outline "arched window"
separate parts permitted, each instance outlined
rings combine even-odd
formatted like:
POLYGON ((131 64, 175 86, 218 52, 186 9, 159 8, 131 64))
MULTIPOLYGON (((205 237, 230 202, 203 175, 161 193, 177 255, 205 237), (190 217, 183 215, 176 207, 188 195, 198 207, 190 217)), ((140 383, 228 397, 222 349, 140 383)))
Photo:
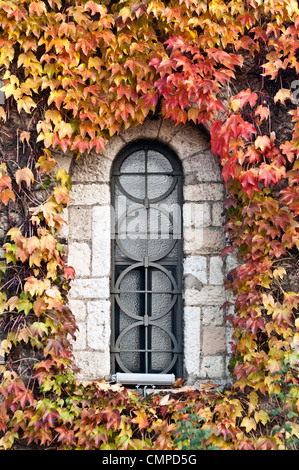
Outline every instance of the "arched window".
POLYGON ((112 248, 112 278, 111 283, 112 305, 112 331, 111 346, 112 372, 143 373, 173 373, 181 377, 183 372, 182 355, 183 332, 182 327, 182 176, 180 162, 170 149, 157 141, 144 140, 135 142, 124 149, 115 161, 112 173, 112 200, 114 211, 114 230, 112 248))

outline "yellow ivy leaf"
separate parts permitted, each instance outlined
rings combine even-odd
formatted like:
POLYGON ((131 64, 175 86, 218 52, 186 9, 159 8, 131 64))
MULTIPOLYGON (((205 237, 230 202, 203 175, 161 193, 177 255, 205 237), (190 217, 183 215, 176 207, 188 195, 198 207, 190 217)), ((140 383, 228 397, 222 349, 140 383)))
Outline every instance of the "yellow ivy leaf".
POLYGON ((261 421, 264 426, 269 420, 270 419, 268 413, 266 411, 262 410, 261 410, 254 413, 254 418, 256 422, 257 423, 261 421))
POLYGON ((256 430, 256 423, 255 419, 249 417, 245 417, 242 421, 241 426, 246 428, 246 432, 250 432, 252 430, 256 430))
POLYGON ((33 101, 31 97, 27 96, 23 96, 22 98, 17 100, 17 106, 19 114, 23 109, 26 113, 30 113, 31 112, 31 108, 35 108, 36 107, 36 103, 33 101))
POLYGON ((62 117, 59 111, 55 110, 50 110, 50 109, 45 112, 45 118, 46 122, 50 122, 51 121, 56 125, 61 122, 62 118, 62 117))
POLYGON ((290 422, 285 423, 288 424, 290 424, 291 428, 291 435, 295 435, 299 440, 299 424, 290 422))
POLYGON ((64 204, 69 205, 70 201, 70 197, 68 188, 65 186, 61 186, 59 187, 55 187, 54 190, 54 196, 56 200, 59 204, 62 203, 66 203, 64 204))
POLYGON ((285 268, 281 267, 276 268, 273 272, 273 275, 274 279, 278 280, 278 278, 283 279, 283 278, 286 273, 285 268))
POLYGON ((286 99, 291 99, 291 90, 289 89, 281 88, 276 94, 274 98, 274 102, 277 103, 277 101, 279 101, 284 104, 286 99))
POLYGON ((231 99, 229 103, 229 109, 234 112, 238 111, 240 109, 241 103, 240 99, 236 98, 237 99, 231 99))
POLYGON ((12 344, 10 340, 6 339, 2 340, 2 341, 0 345, 0 350, 4 351, 5 353, 9 353, 12 346, 12 344))
POLYGON ((73 130, 71 124, 62 121, 56 126, 55 131, 59 130, 58 131, 59 139, 61 139, 65 137, 66 136, 71 137, 73 133, 73 130))

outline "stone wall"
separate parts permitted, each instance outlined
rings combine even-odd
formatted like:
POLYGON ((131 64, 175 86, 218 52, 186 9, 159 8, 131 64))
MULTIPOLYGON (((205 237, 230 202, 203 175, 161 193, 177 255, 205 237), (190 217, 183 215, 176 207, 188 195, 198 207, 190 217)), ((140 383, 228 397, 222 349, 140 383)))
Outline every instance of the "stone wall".
POLYGON ((119 151, 128 143, 140 138, 152 138, 167 144, 178 156, 182 163, 184 178, 183 201, 184 301, 184 360, 185 376, 189 383, 208 380, 222 384, 228 382, 227 361, 230 353, 228 345, 231 333, 224 321, 224 312, 220 307, 225 302, 227 294, 224 289, 224 278, 228 268, 221 256, 221 251, 224 245, 223 218, 223 208, 224 188, 219 164, 216 158, 211 152, 207 133, 191 124, 177 126, 166 120, 146 120, 144 125, 132 128, 111 139, 104 155, 90 155, 72 162, 67 156, 59 159, 61 166, 70 167, 73 185, 71 195, 71 204, 66 215, 69 230, 63 234, 68 240, 68 263, 74 267, 77 275, 72 284, 69 303, 76 317, 79 331, 74 347, 77 365, 81 368, 80 378, 87 379, 110 378, 110 372, 110 278, 111 264, 110 175, 112 164, 119 151))

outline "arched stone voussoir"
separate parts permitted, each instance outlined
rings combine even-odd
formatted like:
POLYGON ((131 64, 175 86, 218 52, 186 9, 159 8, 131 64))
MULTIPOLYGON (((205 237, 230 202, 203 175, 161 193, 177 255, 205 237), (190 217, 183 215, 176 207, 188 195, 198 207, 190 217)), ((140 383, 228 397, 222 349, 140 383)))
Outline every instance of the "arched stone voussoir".
POLYGON ((208 131, 202 126, 198 126, 191 122, 179 127, 178 131, 175 133, 169 142, 170 146, 175 149, 180 159, 183 160, 187 158, 200 153, 209 149, 210 147, 210 137, 208 131))

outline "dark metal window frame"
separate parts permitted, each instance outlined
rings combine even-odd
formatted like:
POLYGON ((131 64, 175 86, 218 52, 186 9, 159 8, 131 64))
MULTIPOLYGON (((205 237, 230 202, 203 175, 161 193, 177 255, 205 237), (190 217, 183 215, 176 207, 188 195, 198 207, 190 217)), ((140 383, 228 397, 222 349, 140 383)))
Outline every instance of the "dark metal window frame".
MULTIPOLYGON (((144 359, 140 370, 135 372, 147 373, 156 372, 151 369, 151 357, 152 353, 171 354, 172 358, 169 365, 158 373, 173 373, 178 377, 183 376, 183 337, 182 272, 183 257, 182 244, 182 232, 173 242, 173 246, 164 258, 152 259, 149 255, 140 260, 137 256, 133 258, 123 248, 124 258, 119 259, 115 258, 115 245, 117 241, 117 230, 115 230, 115 238, 112 242, 112 270, 111 287, 112 309, 111 348, 111 365, 112 373, 121 372, 132 373, 122 361, 121 354, 127 352, 143 355, 144 359), (144 270, 144 285, 142 290, 132 291, 132 293, 144 293, 144 309, 143 314, 137 316, 125 311, 123 307, 120 309, 136 321, 133 324, 119 332, 119 316, 120 304, 119 297, 121 280, 131 269, 139 269, 144 270), (171 294, 172 300, 167 311, 171 313, 172 325, 170 330, 157 325, 160 328, 164 329, 171 339, 173 347, 162 351, 152 349, 149 343, 150 329, 163 314, 156 317, 150 315, 150 295, 154 293, 171 294), (121 349, 120 345, 122 337, 133 327, 141 327, 144 332, 143 347, 139 349, 121 349), (150 279, 150 270, 156 269, 164 272, 170 280, 173 288, 170 292, 151 290, 150 279), (176 244, 177 255, 174 259, 168 257, 173 248, 176 244)), ((116 185, 128 199, 143 206, 146 210, 150 210, 151 204, 156 204, 161 200, 161 196, 151 199, 147 197, 140 199, 129 194, 120 184, 121 166, 127 157, 137 151, 145 151, 145 172, 138 174, 145 175, 145 182, 149 174, 154 176, 155 172, 147 172, 147 150, 152 150, 167 158, 172 167, 172 172, 158 173, 160 175, 171 175, 174 181, 163 195, 163 199, 177 188, 177 203, 180 208, 180 230, 182 230, 182 205, 183 175, 180 161, 173 151, 159 141, 147 139, 136 141, 130 144, 121 151, 115 160, 112 172, 112 206, 115 207, 115 191, 116 185)))

